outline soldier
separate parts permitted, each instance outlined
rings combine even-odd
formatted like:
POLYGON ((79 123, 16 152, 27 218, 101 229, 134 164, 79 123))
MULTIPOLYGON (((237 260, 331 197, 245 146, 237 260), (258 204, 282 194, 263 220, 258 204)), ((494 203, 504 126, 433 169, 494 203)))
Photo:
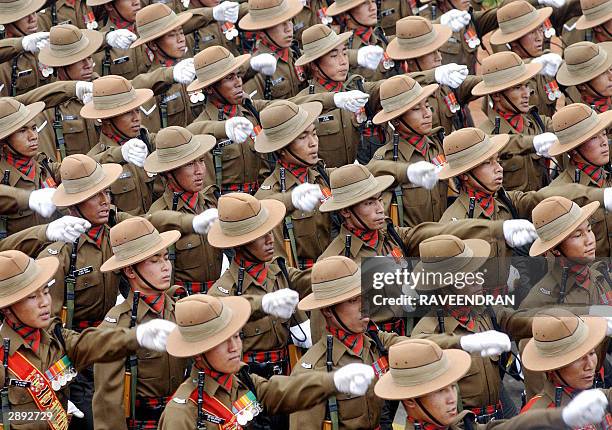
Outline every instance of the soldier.
MULTIPOLYGON (((234 24, 238 21, 238 18, 244 16, 248 11, 248 2, 236 3, 228 0, 224 0, 222 4, 234 5, 234 8, 227 9, 220 13, 221 9, 218 10, 218 14, 214 21, 200 27, 186 36, 188 49, 192 56, 196 55, 204 49, 211 46, 220 45, 231 51, 235 55, 239 55, 246 46, 243 42, 244 33, 239 37, 240 33, 234 24)), ((198 9, 189 8, 192 13, 203 13, 206 9, 215 7, 220 4, 220 0, 190 0, 189 4, 198 9)))
POLYGON ((38 32, 36 33, 30 34, 20 37, 3 38, 0 42, 0 63, 6 62, 16 57, 24 52, 28 52, 35 53, 39 52, 40 48, 49 38, 49 32, 38 32))
POLYGON ((582 16, 570 20, 564 25, 561 37, 564 47, 567 47, 575 43, 582 41, 587 41, 597 43, 606 42, 611 40, 612 24, 612 11, 609 10, 609 0, 581 0, 580 5, 582 12, 582 16))
POLYGON ((81 29, 94 30, 98 30, 99 26, 92 7, 88 6, 84 0, 58 0, 48 5, 39 15, 40 19, 44 28, 49 29, 54 26, 62 24, 71 24, 81 29))

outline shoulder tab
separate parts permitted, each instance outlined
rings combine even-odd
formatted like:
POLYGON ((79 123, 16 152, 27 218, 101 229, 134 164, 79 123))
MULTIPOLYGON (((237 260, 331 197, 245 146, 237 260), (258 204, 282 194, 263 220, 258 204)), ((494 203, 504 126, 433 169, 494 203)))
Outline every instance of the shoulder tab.
POLYGON ((261 185, 260 189, 261 188, 263 190, 270 190, 272 187, 269 185, 261 185))
POLYGON ((222 293, 228 295, 230 294, 230 291, 229 290, 224 288, 219 285, 217 285, 216 288, 222 293))
POLYGON ((175 397, 171 400, 174 402, 178 404, 185 404, 187 400, 184 398, 175 397))
POLYGON ((115 318, 113 318, 107 315, 106 317, 105 315, 104 321, 110 323, 117 323, 117 319, 115 318))

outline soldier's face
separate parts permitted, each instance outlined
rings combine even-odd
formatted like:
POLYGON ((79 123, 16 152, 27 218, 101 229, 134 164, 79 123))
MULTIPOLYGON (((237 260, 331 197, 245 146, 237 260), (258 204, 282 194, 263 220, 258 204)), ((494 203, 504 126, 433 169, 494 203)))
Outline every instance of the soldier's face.
POLYGON ((110 189, 106 189, 76 206, 78 207, 80 214, 74 214, 78 217, 81 213, 93 226, 107 224, 108 224, 111 198, 110 189))
POLYGON ((126 136, 132 138, 138 137, 140 133, 141 119, 141 112, 139 107, 130 111, 112 118, 110 118, 115 128, 120 132, 126 136))
POLYGON ((47 328, 51 321, 51 307, 52 299, 49 291, 49 287, 45 285, 10 307, 9 311, 13 313, 16 318, 27 326, 34 328, 47 328))
MULTIPOLYGON (((432 129, 432 116, 431 109, 426 98, 410 109, 402 115, 402 120, 420 135, 426 135, 430 133, 432 129)), ((406 132, 412 134, 411 129, 406 129, 406 132)), ((402 127, 401 122, 399 127, 402 127)))
POLYGON ((38 31, 37 17, 37 13, 32 13, 6 26, 7 33, 7 37, 20 37, 24 35, 32 34, 38 31))
POLYGON ((494 102, 499 107, 501 111, 511 113, 517 113, 515 109, 518 109, 520 113, 529 113, 529 100, 531 93, 531 89, 528 84, 528 81, 515 86, 503 92, 506 96, 508 100, 502 96, 502 93, 496 93, 491 95, 494 102), (511 105, 508 101, 509 99, 512 104, 511 105))
POLYGON ((612 20, 610 20, 599 26, 594 27, 593 30, 595 33, 596 40, 593 42, 602 42, 611 40, 612 28, 612 20))
POLYGON ((136 269, 144 278, 148 282, 155 287, 156 290, 151 289, 135 272, 132 267, 126 268, 124 272, 128 279, 132 287, 146 294, 155 294, 162 290, 167 290, 171 285, 172 266, 169 260, 168 251, 165 250, 135 265, 136 269))
POLYGON ((316 61, 316 65, 313 69, 313 73, 323 79, 327 78, 316 69, 318 68, 333 81, 344 82, 348 75, 349 68, 348 55, 346 45, 342 45, 344 46, 334 49, 316 61))
POLYGON ((227 373, 231 374, 236 373, 240 370, 241 365, 242 347, 242 341, 238 332, 231 337, 229 339, 210 350, 204 353, 205 358, 209 365, 215 370, 222 373, 227 373))
POLYGON ((571 159, 584 162, 598 166, 604 166, 610 161, 609 150, 609 145, 607 135, 605 131, 602 132, 591 138, 579 146, 578 150, 571 151, 571 159))
POLYGON ((293 24, 291 20, 289 20, 282 23, 276 25, 270 28, 266 29, 267 36, 272 39, 272 43, 273 42, 282 48, 286 48, 290 47, 292 42, 294 33, 293 30, 293 24))
POLYGON ((594 261, 596 245, 595 236, 591 228, 589 221, 585 221, 553 250, 553 254, 558 257, 563 256, 574 262, 585 264, 594 261))
MULTIPOLYGON (((454 420, 457 414, 457 399, 458 397, 455 385, 449 385, 439 390, 428 394, 419 398, 419 402, 436 421, 444 427, 449 426, 454 420)), ((418 421, 431 422, 431 420, 414 399, 407 399, 402 402, 406 410, 408 415, 418 421)))
POLYGON ((317 163, 319 158, 318 153, 319 140, 316 131, 315 125, 313 123, 292 142, 288 146, 288 150, 284 149, 280 151, 280 155, 283 160, 302 166, 311 166, 317 163))
POLYGON ((601 74, 589 82, 589 86, 585 85, 580 85, 579 89, 593 96, 597 96, 598 93, 602 95, 606 97, 612 97, 612 67, 605 72, 601 74), (597 92, 596 94, 593 90, 597 92))
POLYGON ((206 172, 205 163, 205 158, 202 157, 173 171, 173 175, 178 183, 179 187, 186 191, 195 193, 201 191, 204 187, 204 176, 206 172))
POLYGON ((481 164, 472 170, 470 175, 465 174, 460 176, 461 180, 466 183, 471 188, 489 193, 495 192, 501 188, 503 181, 503 169, 499 162, 498 154, 495 155, 486 160, 481 164), (476 181, 473 177, 477 179, 476 181))
POLYGON ((184 56, 186 47, 186 39, 182 28, 178 28, 160 37, 153 42, 148 44, 149 48, 160 58, 164 58, 169 55, 173 59, 179 59, 184 56))
POLYGON ((129 22, 135 22, 136 13, 141 7, 140 0, 114 0, 113 4, 106 4, 106 9, 109 14, 116 15, 118 14, 117 18, 126 20, 129 22))
POLYGON ((376 2, 371 0, 367 0, 367 1, 354 8, 350 10, 350 13, 357 22, 357 24, 364 26, 375 26, 377 22, 377 7, 376 2))
POLYGON ((537 28, 524 36, 523 36, 516 41, 511 43, 512 50, 518 54, 523 58, 532 58, 541 55, 543 51, 544 31, 543 24, 537 28))
POLYGON ((265 261, 263 262, 271 261, 274 255, 274 241, 272 232, 271 231, 255 240, 243 246, 260 261, 265 261))
POLYGON ((571 364, 558 370, 558 373, 569 386, 576 389, 583 390, 592 388, 594 380, 597 364, 597 356, 595 350, 592 350, 581 358, 575 361, 571 364))
POLYGON ((243 99, 244 95, 241 76, 236 73, 233 73, 223 78, 221 81, 214 84, 216 91, 230 104, 241 104, 243 99))
POLYGON ((32 120, 27 124, 23 126, 18 130, 7 137, 6 141, 11 148, 19 154, 28 157, 32 157, 36 155, 38 151, 38 135, 36 123, 32 120))
POLYGON ((347 328, 353 333, 362 333, 366 331, 370 319, 362 315, 362 300, 361 295, 336 305, 335 306, 335 312, 337 316, 341 321, 337 321, 336 316, 328 309, 323 310, 324 315, 329 322, 337 328, 347 328))
POLYGON ((428 70, 433 69, 442 65, 442 56, 439 50, 435 50, 435 51, 417 58, 409 61, 409 66, 411 71, 428 70))
POLYGON ((384 206, 381 193, 377 195, 367 199, 353 206, 349 209, 342 209, 340 212, 348 225, 354 228, 361 229, 377 230, 382 229, 385 225, 385 221, 384 206))
POLYGON ((91 81, 92 79, 94 62, 92 57, 90 56, 78 62, 62 68, 59 68, 60 78, 67 80, 72 80, 91 81))

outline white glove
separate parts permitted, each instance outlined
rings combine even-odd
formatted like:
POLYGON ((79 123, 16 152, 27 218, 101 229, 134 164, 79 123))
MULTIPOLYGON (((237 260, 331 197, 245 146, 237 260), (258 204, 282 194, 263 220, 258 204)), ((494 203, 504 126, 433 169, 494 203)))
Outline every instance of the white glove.
POLYGON ((166 346, 168 335, 175 329, 176 325, 174 322, 158 318, 136 326, 136 333, 138 344, 142 347, 155 351, 162 352, 166 351, 166 346))
POLYGON ((196 77, 196 73, 193 58, 188 58, 178 62, 173 68, 173 78, 176 83, 182 84, 186 85, 192 82, 196 77))
POLYGON ((333 98, 335 106, 343 110, 346 110, 355 113, 365 106, 369 98, 369 94, 362 92, 358 90, 350 90, 352 91, 341 92, 335 93, 333 98))
POLYGON ((376 70, 378 67, 382 59, 384 54, 384 49, 378 46, 372 45, 370 46, 364 46, 358 49, 357 56, 357 62, 359 66, 372 70, 376 70))
POLYGON ((606 412, 608 404, 608 400, 602 391, 598 389, 590 389, 579 393, 562 411, 562 419, 567 426, 573 428, 581 428, 591 424, 596 424, 602 421, 606 412))
POLYGON ((192 223, 193 230, 198 234, 207 234, 213 222, 215 222, 218 218, 218 211, 215 207, 207 210, 198 215, 194 216, 192 223))
POLYGON ((554 8, 559 8, 565 5, 566 1, 564 0, 537 0, 540 5, 553 7, 554 8))
POLYGON ((542 157, 551 158, 549 154, 550 146, 558 140, 555 134, 548 132, 544 133, 540 134, 533 137, 533 145, 537 155, 542 157))
POLYGON ((57 189, 54 188, 44 188, 35 190, 30 193, 29 200, 28 204, 30 209, 36 212, 45 218, 49 218, 55 211, 57 206, 51 201, 57 189))
POLYGON ((460 31, 468 25, 471 19, 469 12, 465 11, 461 11, 457 9, 453 9, 443 14, 440 18, 440 23, 447 26, 451 28, 454 33, 460 31))
POLYGON ((559 54, 553 53, 547 53, 533 59, 532 63, 541 64, 544 66, 539 73, 545 76, 552 77, 556 76, 558 70, 563 60, 559 54))
POLYGON ((604 189, 604 206, 607 211, 612 211, 612 187, 608 187, 604 189))
POLYGON ((520 247, 532 243, 538 236, 535 227, 530 221, 523 219, 515 219, 511 220, 507 220, 503 222, 503 232, 507 245, 513 248, 520 247))
POLYGON ((488 330, 490 331, 481 332, 460 337, 460 345, 463 350, 470 353, 479 352, 482 357, 493 356, 498 355, 511 349, 511 342, 507 334, 493 330, 488 330))
POLYGON ((374 378, 374 371, 371 365, 360 363, 352 363, 342 367, 334 372, 333 378, 335 387, 339 392, 356 396, 363 396, 367 391, 370 384, 374 378))
POLYGON ((293 344, 302 348, 308 349, 308 348, 312 347, 312 341, 310 325, 310 320, 307 320, 299 324, 290 327, 290 331, 293 340, 293 344))
POLYGON ((267 76, 271 76, 276 72, 277 61, 275 57, 271 54, 267 53, 263 53, 252 57, 250 60, 250 65, 253 70, 267 76))
POLYGON ((324 197, 320 188, 317 184, 304 183, 297 186, 291 193, 292 202, 294 207, 299 210, 305 212, 310 212, 316 208, 324 197))
POLYGON ((299 301, 299 296, 297 292, 288 288, 284 288, 264 295, 261 302, 263 311, 267 314, 286 320, 290 318, 294 311, 299 301))
POLYGON ((63 217, 48 224, 46 231, 46 238, 51 242, 62 241, 60 242, 73 243, 81 235, 91 228, 90 222, 82 218, 71 216, 63 216, 63 217))
POLYGON ((251 122, 247 119, 243 117, 235 117, 228 119, 225 123, 225 132, 227 137, 231 140, 236 143, 243 143, 253 132, 253 126, 251 122))
POLYGON ((438 181, 438 176, 439 172, 437 167, 432 163, 425 161, 418 161, 418 162, 410 164, 407 169, 407 175, 410 182, 421 187, 430 190, 435 186, 438 181))
POLYGON ((84 413, 69 400, 68 399, 68 404, 67 411, 68 415, 72 415, 78 418, 82 418, 84 417, 84 413))
POLYGON ((46 44, 48 44, 49 36, 49 32, 38 32, 28 35, 24 36, 22 40, 22 46, 25 51, 32 53, 36 53, 46 44))
POLYGON ((226 21, 233 23, 237 22, 239 14, 239 3, 231 1, 224 1, 213 8, 213 18, 217 21, 221 22, 226 21))
POLYGON ((125 29, 117 29, 106 34, 106 41, 109 46, 113 48, 118 49, 126 50, 130 47, 133 42, 137 40, 138 36, 129 30, 125 29))
POLYGON ((132 138, 126 142, 121 146, 121 152, 123 157, 126 162, 133 164, 139 167, 144 167, 144 162, 148 154, 147 145, 141 140, 136 138, 132 138))
POLYGON ((85 104, 90 101, 93 97, 93 82, 77 81, 75 86, 75 90, 76 96, 83 104, 85 104))
POLYGON ((467 66, 463 65, 459 65, 455 63, 451 63, 444 65, 440 66, 434 69, 434 74, 436 82, 442 85, 448 86, 452 88, 457 88, 461 85, 468 75, 468 70, 467 66))

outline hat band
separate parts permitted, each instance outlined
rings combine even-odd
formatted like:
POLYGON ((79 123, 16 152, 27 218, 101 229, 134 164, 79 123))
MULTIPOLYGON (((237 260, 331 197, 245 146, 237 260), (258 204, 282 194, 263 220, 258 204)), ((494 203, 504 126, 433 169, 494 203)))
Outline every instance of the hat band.
POLYGON ((234 56, 230 54, 228 57, 224 57, 213 63, 204 66, 196 70, 196 74, 198 81, 202 82, 213 78, 222 74, 226 71, 230 69, 234 66, 235 60, 234 56))
POLYGON ((412 102, 420 96, 423 91, 422 87, 416 81, 413 87, 394 96, 388 98, 382 99, 381 97, 381 103, 383 110, 387 113, 395 111, 400 109, 412 102))
POLYGON ((75 194, 80 193, 92 188, 104 180, 106 176, 103 169, 100 164, 96 163, 96 167, 93 172, 89 175, 84 177, 72 179, 67 178, 63 178, 62 183, 64 187, 66 194, 75 194))
POLYGON ((462 150, 445 156, 447 163, 454 169, 467 165, 478 159, 487 153, 493 146, 491 141, 486 134, 483 140, 462 150))
POLYGON ((473 250, 467 246, 464 246, 464 250, 460 254, 436 261, 426 261, 422 258, 422 265, 426 272, 432 272, 443 271, 446 272, 457 272, 464 268, 469 263, 469 259, 473 257, 473 250))
POLYGON ((595 20, 604 17, 612 12, 612 1, 606 1, 603 3, 595 6, 589 9, 583 9, 583 13, 587 20, 595 20))
POLYGON ((81 38, 78 40, 68 44, 58 44, 50 43, 49 47, 53 54, 61 58, 68 57, 77 53, 85 49, 89 44, 89 39, 81 32, 81 38))
POLYGON ((102 96, 96 95, 94 93, 93 99, 94 107, 98 110, 106 110, 115 109, 132 102, 136 99, 136 92, 132 86, 127 92, 122 92, 120 93, 102 96))
POLYGON ((255 22, 259 20, 266 20, 274 19, 281 16, 290 10, 288 5, 287 0, 282 0, 279 4, 267 8, 257 9, 249 8, 249 13, 255 22))
POLYGON ((32 258, 29 258, 29 262, 28 265, 23 272, 17 274, 9 278, 0 281, 0 297, 5 298, 15 294, 32 283, 36 278, 39 275, 40 269, 32 258))
POLYGON ((260 211, 255 216, 236 221, 227 221, 219 220, 221 228, 224 234, 233 237, 245 235, 253 231, 262 226, 269 217, 268 211, 264 206, 260 206, 260 211))
POLYGON ((575 349, 582 344, 587 338, 589 334, 588 327, 581 318, 578 317, 578 324, 575 331, 571 335, 564 338, 552 341, 541 341, 534 338, 535 345, 540 355, 547 357, 552 357, 562 355, 570 351, 575 349))
POLYGON ((170 163, 176 161, 180 159, 188 156, 196 152, 200 145, 197 142, 192 136, 189 141, 174 147, 168 147, 160 148, 158 143, 157 155, 160 162, 170 163))
POLYGON ((316 300, 325 300, 335 298, 360 285, 361 279, 361 271, 358 269, 354 274, 340 278, 316 283, 312 283, 312 291, 316 300))
POLYGON ((565 231, 582 216, 582 209, 575 203, 573 203, 569 211, 548 223, 536 229, 539 237, 546 242, 553 240, 565 231))
POLYGON ((412 387, 428 383, 438 378, 448 371, 450 367, 450 364, 447 356, 443 353, 440 359, 429 364, 413 368, 400 369, 391 367, 390 370, 394 383, 403 387, 412 387))
POLYGON ((32 0, 28 0, 22 1, 18 0, 13 2, 5 3, 0 3, 0 13, 18 13, 28 9, 32 4, 32 0))
POLYGON ((144 253, 164 241, 157 231, 158 230, 153 230, 152 232, 121 244, 112 247, 113 253, 118 261, 124 261, 144 253))
POLYGON ((146 38, 150 38, 156 36, 165 31, 175 26, 178 21, 178 18, 174 11, 171 11, 171 13, 167 15, 158 18, 154 20, 137 26, 137 30, 138 34, 142 39, 146 38))
POLYGON ((539 15, 538 11, 536 9, 532 9, 529 13, 525 14, 509 20, 505 21, 499 21, 499 27, 502 32, 506 34, 516 32, 521 30, 527 27, 538 19, 539 15))
POLYGON ((436 40, 438 35, 435 29, 432 26, 432 30, 429 32, 415 37, 405 38, 397 36, 397 44, 403 48, 410 49, 415 49, 424 47, 434 43, 436 40))
POLYGON ((570 73, 581 73, 588 74, 596 70, 600 67, 607 61, 608 57, 607 52, 598 46, 598 52, 595 56, 588 60, 584 62, 575 64, 571 64, 566 61, 567 68, 570 73))
POLYGON ((339 42, 340 38, 333 30, 329 34, 322 38, 313 41, 303 45, 304 54, 310 56, 316 55, 318 53, 325 50, 331 46, 333 46, 339 42))
POLYGON ((354 183, 348 184, 344 186, 332 189, 332 194, 333 200, 337 203, 342 203, 350 199, 364 194, 377 188, 377 182, 374 177, 371 173, 369 177, 354 183))
POLYGON ((30 113, 28 107, 20 103, 18 110, 10 114, 0 118, 0 130, 6 130, 15 125, 22 122, 27 118, 30 113))
POLYGON ((505 83, 523 75, 526 73, 526 69, 525 65, 522 61, 520 64, 513 66, 509 68, 500 70, 493 72, 483 74, 483 79, 486 85, 490 87, 495 86, 503 85, 505 83))
POLYGON ((574 141, 586 135, 590 131, 597 127, 599 123, 598 115, 595 110, 591 110, 591 114, 586 118, 564 129, 555 131, 556 136, 561 144, 569 144, 574 141))
POLYGON ((299 108, 298 112, 292 117, 285 122, 278 125, 274 127, 268 128, 263 128, 263 133, 271 140, 275 140, 279 141, 291 136, 308 117, 308 113, 303 109, 299 108))
POLYGON ((182 337, 188 342, 194 342, 192 343, 203 341, 217 334, 230 323, 233 316, 233 312, 229 306, 222 306, 220 315, 213 319, 202 323, 190 326, 183 326, 179 325, 178 327, 182 337))

